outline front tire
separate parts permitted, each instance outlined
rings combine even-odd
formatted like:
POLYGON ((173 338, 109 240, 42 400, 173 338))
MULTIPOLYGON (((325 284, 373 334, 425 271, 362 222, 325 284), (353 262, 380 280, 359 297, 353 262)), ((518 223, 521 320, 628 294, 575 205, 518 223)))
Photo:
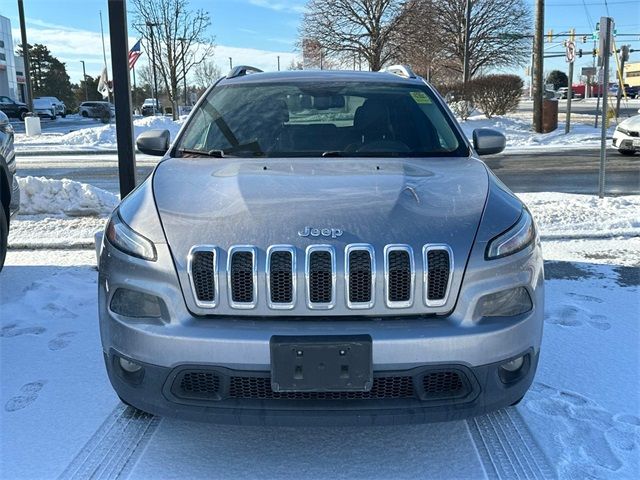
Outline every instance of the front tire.
POLYGON ((18 115, 21 121, 24 121, 26 117, 29 112, 26 110, 21 110, 18 115))
POLYGON ((2 271, 4 264, 6 256, 8 244, 8 219, 7 219, 5 210, 0 204, 0 271, 2 271))
POLYGON ((81 112, 81 116, 84 118, 88 118, 88 116, 89 116, 87 111, 86 110, 81 112))
POLYGON ((622 155, 629 156, 631 156, 635 154, 635 150, 627 150, 621 149, 617 151, 622 155))

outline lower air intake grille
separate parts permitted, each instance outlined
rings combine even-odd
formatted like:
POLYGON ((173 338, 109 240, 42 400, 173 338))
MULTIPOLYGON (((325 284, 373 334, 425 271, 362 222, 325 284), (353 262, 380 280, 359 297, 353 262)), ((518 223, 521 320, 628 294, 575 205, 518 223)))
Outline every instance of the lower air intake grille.
POLYGON ((243 251, 233 252, 230 264, 230 274, 232 297, 233 302, 242 303, 250 303, 254 301, 253 266, 253 256, 252 252, 243 251))
POLYGON ((428 283, 427 300, 442 300, 446 297, 450 271, 450 260, 448 251, 444 250, 431 250, 427 252, 428 274, 428 283))
POLYGON ((424 375, 422 384, 426 397, 452 397, 461 394, 466 390, 465 385, 460 374, 454 371, 442 371, 438 372, 434 372, 424 375))
POLYGON ((239 399, 258 399, 262 400, 275 399, 306 400, 338 400, 361 399, 378 399, 411 398, 415 397, 412 376, 384 377, 374 378, 372 389, 367 392, 274 392, 271 388, 269 377, 243 377, 231 376, 230 381, 229 397, 239 399))
POLYGON ((214 394, 218 393, 220 385, 220 380, 218 376, 210 372, 187 372, 182 377, 180 384, 180 390, 186 393, 195 394, 214 394))
POLYGON ((197 251, 193 253, 191 268, 194 287, 197 299, 202 302, 213 302, 215 299, 215 287, 214 264, 215 259, 213 251, 197 251))
POLYGON ((353 303, 361 303, 370 302, 372 297, 372 279, 371 256, 370 252, 365 250, 350 251, 348 260, 349 264, 349 301, 353 303))
POLYGON ((311 303, 330 303, 333 297, 332 286, 332 264, 331 253, 327 251, 312 251, 309 257, 309 299, 311 303))
POLYGON ((411 285, 412 281, 410 256, 408 252, 404 250, 393 250, 388 253, 388 301, 393 302, 408 302, 411 298, 411 285))
POLYGON ((287 304, 293 301, 292 266, 292 254, 288 251, 276 251, 270 254, 270 288, 271 302, 287 304))

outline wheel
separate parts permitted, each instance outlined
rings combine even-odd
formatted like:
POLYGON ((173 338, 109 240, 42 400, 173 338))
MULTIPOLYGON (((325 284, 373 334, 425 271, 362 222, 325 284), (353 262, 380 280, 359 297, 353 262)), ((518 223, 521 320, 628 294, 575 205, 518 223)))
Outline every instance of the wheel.
POLYGON ((52 120, 56 120, 56 118, 57 118, 55 114, 51 115, 49 115, 49 118, 52 120))
POLYGON ((81 116, 85 118, 89 118, 87 117, 89 116, 87 111, 85 110, 84 109, 81 113, 81 116))
POLYGON ((635 154, 635 150, 625 150, 622 149, 618 150, 619 153, 626 156, 631 156, 635 154))
POLYGON ((19 117, 21 121, 24 121, 28 113, 28 111, 26 110, 21 110, 19 113, 19 117))
POLYGON ((0 271, 2 270, 6 256, 7 249, 8 233, 8 223, 5 210, 0 204, 0 271))
POLYGON ((62 118, 66 118, 66 113, 64 113, 62 114, 61 115, 62 118))

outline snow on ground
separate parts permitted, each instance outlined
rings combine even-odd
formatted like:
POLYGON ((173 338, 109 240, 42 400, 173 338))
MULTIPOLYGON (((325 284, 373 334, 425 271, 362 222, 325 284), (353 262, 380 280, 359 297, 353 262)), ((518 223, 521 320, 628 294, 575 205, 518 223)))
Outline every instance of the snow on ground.
MULTIPOLYGON (((467 137, 472 140, 472 130, 480 128, 491 128, 501 132, 507 137, 507 151, 536 149, 538 150, 551 148, 556 151, 560 148, 599 148, 601 129, 589 124, 572 123, 570 134, 564 134, 565 122, 559 122, 558 127, 555 131, 544 134, 534 133, 531 129, 531 120, 519 118, 515 116, 498 116, 488 120, 484 115, 473 115, 460 124, 467 137)), ((610 138, 613 134, 615 126, 608 128, 607 136, 610 138)))
POLYGON ((587 257, 572 262, 546 262, 546 315, 542 354, 536 381, 520 406, 469 421, 413 426, 316 428, 234 427, 161 419, 155 423, 134 417, 121 407, 109 385, 104 368, 97 324, 95 258, 92 251, 10 251, 0 279, 0 452, 0 476, 13 479, 70 478, 73 471, 81 478, 89 478, 93 470, 110 479, 122 468, 122 478, 351 478, 430 478, 451 479, 513 478, 502 456, 485 457, 479 452, 504 448, 526 469, 547 463, 555 478, 635 479, 640 465, 640 356, 638 269, 621 268, 626 247, 611 238, 605 246, 602 240, 585 240, 584 251, 594 252, 606 248, 613 254, 595 264, 587 257), (493 423, 491 429, 508 440, 507 444, 483 444, 474 433, 485 422, 493 423), (509 435, 515 419, 526 425, 509 435), (78 469, 78 457, 91 459, 78 469))
MULTIPOLYGON (((29 150, 45 150, 49 151, 58 150, 85 150, 89 151, 102 150, 117 150, 115 122, 110 124, 79 129, 68 133, 50 133, 44 132, 40 136, 28 137, 24 134, 15 134, 15 144, 17 152, 21 152, 29 150)), ((183 117, 174 122, 170 117, 160 116, 150 116, 134 119, 134 137, 145 131, 153 129, 164 129, 169 130, 172 141, 187 118, 183 117)))

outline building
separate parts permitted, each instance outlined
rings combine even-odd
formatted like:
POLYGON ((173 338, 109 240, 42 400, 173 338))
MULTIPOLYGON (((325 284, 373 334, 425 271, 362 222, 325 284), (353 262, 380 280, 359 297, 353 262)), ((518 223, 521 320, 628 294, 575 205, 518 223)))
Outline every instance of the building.
POLYGON ((625 83, 631 86, 640 86, 640 62, 635 63, 629 63, 625 64, 625 83))
POLYGON ((10 20, 6 17, 0 16, 0 95, 9 97, 13 99, 18 99, 18 88, 16 76, 15 59, 13 48, 13 43, 10 20))

